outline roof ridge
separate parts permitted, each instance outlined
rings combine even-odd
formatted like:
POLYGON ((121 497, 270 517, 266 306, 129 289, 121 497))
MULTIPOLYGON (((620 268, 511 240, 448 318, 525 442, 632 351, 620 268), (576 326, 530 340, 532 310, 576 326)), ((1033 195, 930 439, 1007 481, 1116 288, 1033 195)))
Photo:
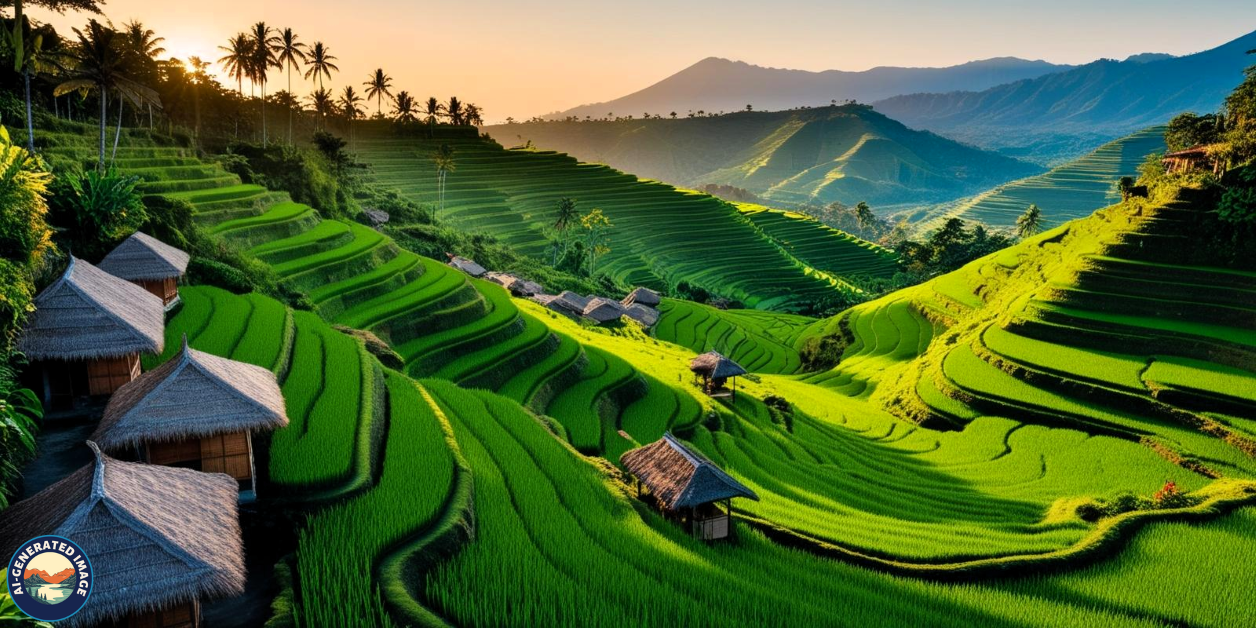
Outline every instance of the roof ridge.
MULTIPOLYGON (((198 372, 210 379, 237 398, 242 398, 248 403, 268 414, 274 414, 274 410, 248 394, 244 394, 235 386, 210 370, 207 366, 199 362, 193 361, 187 356, 187 363, 192 365, 198 372)), ((191 348, 186 344, 186 334, 183 353, 189 357, 193 350, 198 354, 231 362, 236 362, 244 366, 257 368, 267 372, 273 376, 273 372, 268 369, 246 362, 234 360, 191 348)))
MULTIPOLYGON (((121 318, 106 305, 94 298, 73 281, 67 281, 66 284, 77 294, 105 313, 109 318, 126 330, 126 333, 136 339, 143 341, 147 340, 143 334, 139 334, 132 323, 121 318)), ((83 261, 82 263, 116 281, 131 285, 135 285, 112 275, 83 261)), ((75 258, 71 257, 71 261, 63 278, 70 278, 70 271, 74 265, 75 258)), ((158 298, 145 290, 140 289, 144 294, 158 298)))

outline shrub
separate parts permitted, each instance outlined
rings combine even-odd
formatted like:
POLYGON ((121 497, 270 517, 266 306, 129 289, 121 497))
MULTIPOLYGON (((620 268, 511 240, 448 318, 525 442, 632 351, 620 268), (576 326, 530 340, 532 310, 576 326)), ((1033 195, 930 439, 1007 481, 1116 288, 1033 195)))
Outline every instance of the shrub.
POLYGON ((1084 521, 1091 523, 1096 522, 1103 517, 1105 512, 1103 506, 1094 502, 1088 502, 1078 506, 1075 511, 1078 517, 1084 521))
POLYGON ((1168 481, 1161 489, 1154 494, 1153 499, 1157 508, 1168 509, 1181 508, 1188 507, 1194 504, 1195 500, 1181 491, 1174 481, 1168 481))
POLYGON ((804 371, 817 371, 828 370, 838 365, 848 343, 846 339, 840 334, 829 334, 809 337, 805 340, 800 350, 800 356, 804 371))
POLYGON ((287 191, 294 201, 312 206, 330 217, 341 217, 347 213, 347 202, 331 166, 323 155, 317 151, 277 144, 266 147, 243 143, 229 146, 229 152, 244 159, 230 157, 222 161, 224 167, 249 182, 264 186, 270 189, 287 191))
POLYGON ((94 170, 78 173, 68 173, 56 178, 52 187, 53 194, 50 200, 52 222, 63 229, 61 236, 76 256, 98 260, 114 246, 139 228, 147 219, 146 211, 136 187, 140 181, 138 177, 123 175, 113 167, 102 173, 94 170))
POLYGON ((254 286, 247 275, 234 267, 218 261, 201 257, 193 257, 188 266, 187 276, 189 283, 213 285, 237 294, 244 294, 254 291, 254 286))

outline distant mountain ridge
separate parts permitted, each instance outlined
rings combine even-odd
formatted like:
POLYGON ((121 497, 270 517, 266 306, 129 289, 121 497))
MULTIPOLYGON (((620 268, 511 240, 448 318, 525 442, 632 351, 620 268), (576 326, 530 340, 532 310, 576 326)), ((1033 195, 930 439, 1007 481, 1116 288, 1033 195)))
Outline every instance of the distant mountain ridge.
POLYGON ((1157 54, 1135 55, 1125 61, 1101 60, 1064 71, 1021 80, 983 90, 954 90, 937 93, 917 93, 892 97, 875 102, 875 109, 912 127, 936 131, 992 147, 1019 132, 1039 132, 1120 135, 1165 122, 1182 111, 1209 112, 1216 110, 1230 91, 1241 82, 1243 69, 1256 61, 1245 52, 1256 47, 1256 31, 1212 49, 1191 55, 1173 57, 1157 54))
POLYGON ((75 570, 71 567, 54 574, 49 575, 46 571, 38 569, 29 569, 25 570, 23 580, 28 584, 58 584, 75 575, 75 570))
POLYGON ((965 90, 982 90, 992 86, 1069 69, 1073 66, 1008 57, 986 59, 943 68, 878 67, 863 71, 830 70, 818 72, 766 67, 715 57, 708 57, 681 71, 637 92, 606 102, 583 105, 542 117, 549 119, 604 117, 609 113, 640 116, 644 113, 665 115, 673 111, 683 115, 691 111, 740 111, 748 104, 759 110, 776 110, 829 104, 832 100, 843 101, 850 99, 867 102, 907 93, 965 90))
POLYGON ((846 105, 773 112, 744 112, 713 117, 580 122, 548 122, 502 125, 486 129, 492 137, 530 140, 539 148, 570 153, 583 160, 601 162, 638 175, 688 187, 716 184, 741 188, 770 201, 789 203, 867 202, 882 206, 938 202, 964 196, 1005 182, 1042 172, 1040 167, 953 141, 932 133, 912 130, 865 105, 846 105))

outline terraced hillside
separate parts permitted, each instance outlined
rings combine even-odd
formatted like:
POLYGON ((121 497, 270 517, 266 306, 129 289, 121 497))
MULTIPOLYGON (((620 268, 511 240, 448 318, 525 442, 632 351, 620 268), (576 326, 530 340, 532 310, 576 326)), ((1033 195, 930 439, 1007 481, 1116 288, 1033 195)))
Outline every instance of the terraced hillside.
POLYGON ((898 270, 894 253, 890 250, 828 226, 802 213, 772 209, 759 205, 738 203, 737 207, 767 238, 790 255, 801 260, 813 268, 840 277, 890 277, 898 270), (878 254, 879 260, 871 260, 868 252, 878 254))
POLYGON ((1165 151, 1164 126, 1148 128, 1105 144, 1087 155, 1057 167, 1045 173, 998 186, 979 195, 908 214, 908 218, 919 222, 915 228, 920 232, 935 228, 948 218, 957 217, 967 220, 977 220, 993 227, 1013 227, 1017 218, 1031 204, 1035 204, 1043 211, 1044 225, 1053 226, 1087 216, 1095 210, 1121 200, 1114 184, 1123 176, 1137 176, 1139 167, 1150 154, 1165 151))
MULTIPOLYGON (((610 250, 600 262, 601 270, 628 285, 643 285, 664 289, 685 281, 755 308, 789 310, 793 304, 822 297, 841 281, 841 275, 824 272, 770 240, 732 205, 710 196, 635 177, 602 165, 581 163, 566 155, 549 151, 505 150, 494 143, 474 138, 425 140, 395 137, 387 126, 365 128, 358 136, 359 157, 372 166, 377 184, 396 189, 417 203, 436 204, 436 172, 429 155, 442 143, 453 147, 457 169, 447 176, 444 220, 457 227, 489 233, 530 254, 547 255, 546 232, 555 221, 555 204, 560 197, 576 197, 583 212, 600 207, 612 222, 610 250)), ((822 234, 846 255, 837 269, 856 274, 886 273, 886 252, 872 246, 850 246, 850 237, 839 233, 822 234)))

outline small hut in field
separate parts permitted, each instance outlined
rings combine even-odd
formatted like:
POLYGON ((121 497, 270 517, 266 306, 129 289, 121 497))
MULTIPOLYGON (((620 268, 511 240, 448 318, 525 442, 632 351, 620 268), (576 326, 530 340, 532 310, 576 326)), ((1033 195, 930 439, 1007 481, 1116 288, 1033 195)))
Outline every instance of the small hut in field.
POLYGON ((105 451, 115 453, 135 450, 143 460, 153 464, 184 467, 202 471, 224 473, 236 480, 249 499, 256 494, 253 433, 278 429, 288 425, 284 399, 274 374, 265 368, 216 356, 189 348, 185 337, 181 354, 121 388, 113 395, 92 438, 105 451))
POLYGON ((611 322, 617 320, 626 313, 626 308, 618 302, 613 300, 602 297, 594 297, 588 301, 588 303, 582 313, 584 317, 600 324, 611 322))
POLYGON ((49 409, 71 407, 81 397, 110 395, 120 387, 138 377, 141 371, 140 353, 161 353, 164 348, 164 307, 161 299, 138 286, 109 274, 83 261, 71 257, 69 264, 60 278, 37 295, 34 301, 35 309, 18 339, 17 348, 33 362, 33 369, 43 380, 32 385, 42 390, 45 404, 49 409))
POLYGON ((695 378, 701 378, 704 392, 713 397, 735 397, 736 387, 736 377, 747 374, 746 370, 737 363, 717 352, 711 351, 698 356, 691 360, 690 370, 695 374, 695 378), (725 387, 729 379, 732 379, 732 389, 725 387))
POLYGON ((626 307, 630 306, 634 304, 638 304, 652 308, 656 308, 661 302, 660 296, 655 292, 644 287, 636 287, 621 303, 626 307))
POLYGON ((659 311, 653 308, 638 303, 634 303, 628 306, 624 315, 634 320, 647 329, 654 326, 658 322, 660 315, 659 311))
POLYGON ((1200 144, 1182 150, 1166 153, 1161 160, 1167 173, 1172 174, 1195 172, 1212 172, 1216 174, 1221 174, 1221 161, 1209 152, 1214 146, 1206 144, 1200 144))
POLYGON ((190 257, 188 253, 164 243, 141 232, 136 232, 113 249, 100 263, 98 267, 105 272, 138 285, 162 299, 168 309, 178 301, 177 284, 186 272, 190 257))
POLYGON ((12 556, 30 538, 50 534, 69 538, 82 547, 91 562, 94 580, 89 601, 76 615, 56 625, 69 627, 104 626, 199 628, 202 600, 239 595, 244 591, 246 575, 240 525, 238 521, 235 483, 225 475, 119 461, 104 455, 89 441, 96 460, 33 496, 0 512, 0 551, 12 556))
POLYGON ((686 525, 694 536, 703 540, 714 540, 728 537, 731 532, 731 498, 744 497, 758 501, 758 496, 750 489, 730 476, 705 457, 687 447, 667 432, 659 441, 624 453, 620 459, 625 468, 636 477, 638 494, 642 492, 642 484, 646 487, 664 513, 686 525))

